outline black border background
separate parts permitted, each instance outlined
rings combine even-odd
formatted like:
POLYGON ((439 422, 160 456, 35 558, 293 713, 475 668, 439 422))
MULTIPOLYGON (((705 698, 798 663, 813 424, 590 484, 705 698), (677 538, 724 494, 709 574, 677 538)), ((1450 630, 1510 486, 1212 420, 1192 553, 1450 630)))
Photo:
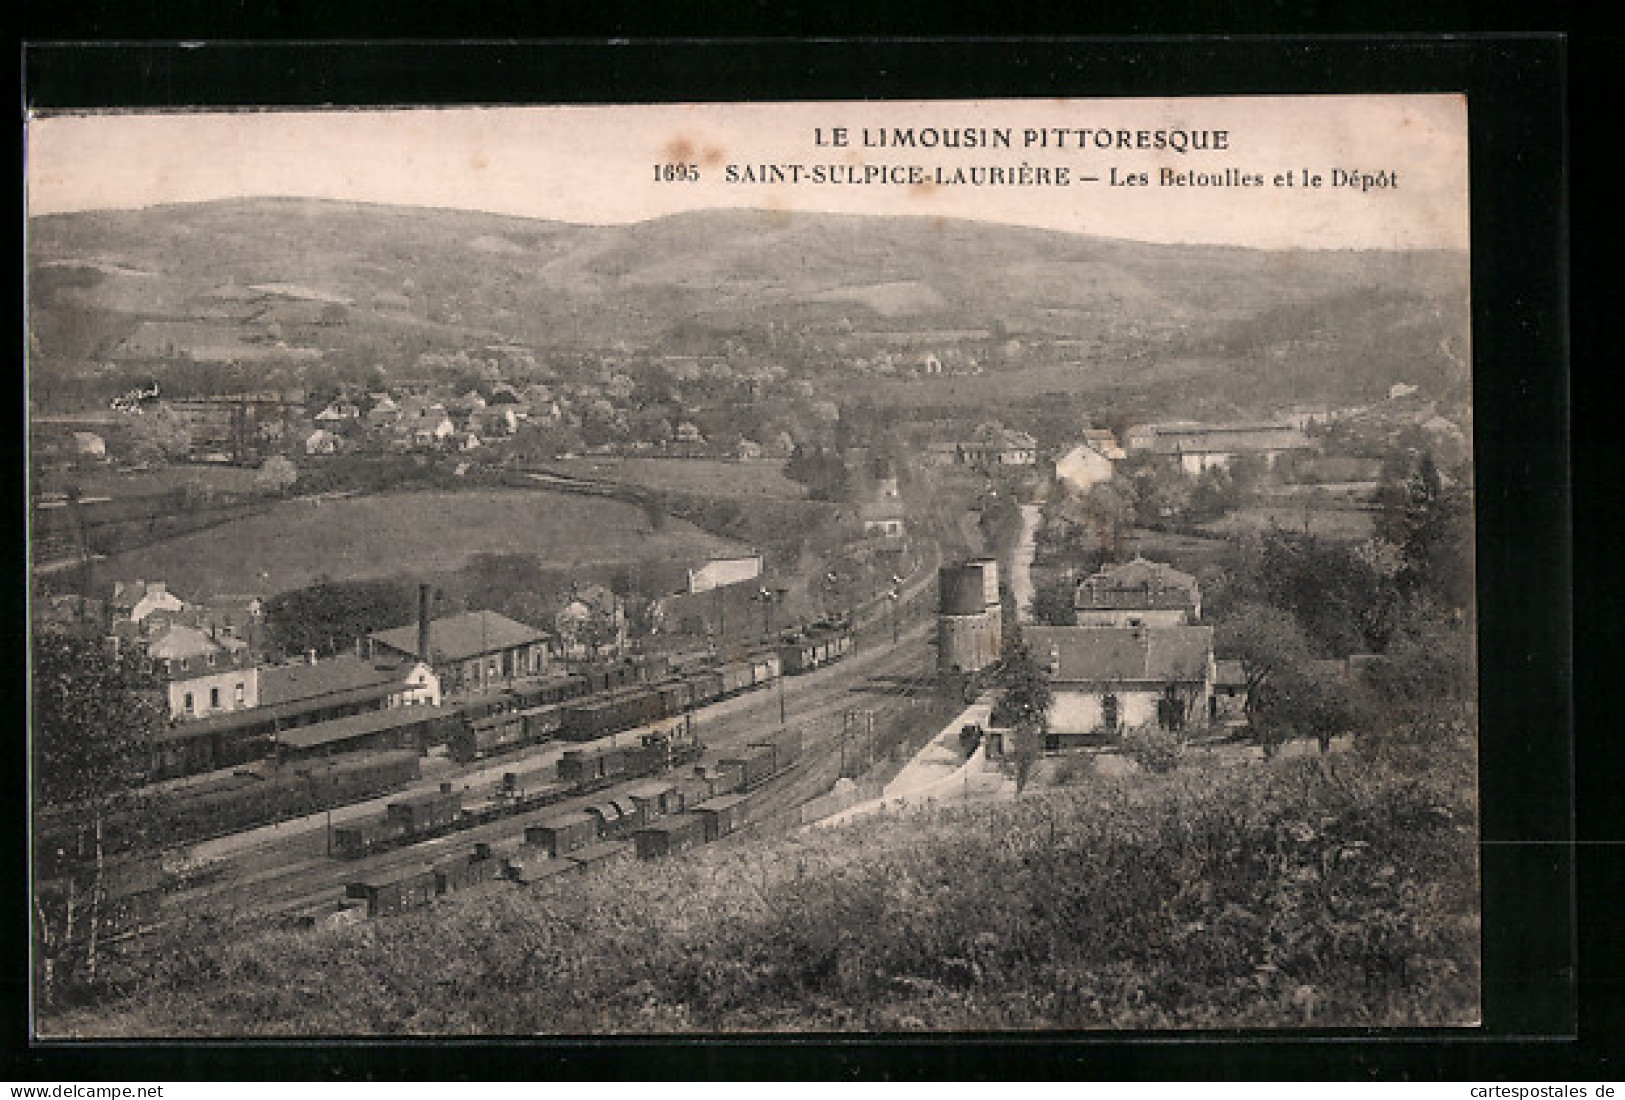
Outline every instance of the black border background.
MULTIPOLYGON (((26 108, 628 102, 1166 95, 1463 92, 1469 96, 1472 159, 1475 410, 1478 475, 1485 912, 1485 1027, 1481 1032, 1148 1037, 819 1038, 808 1040, 645 1040, 541 1043, 157 1044, 27 1047, 25 936, 7 971, 7 1076, 58 1081, 218 1078, 810 1078, 1530 1078, 1588 1071, 1616 1080, 1623 995, 1614 972, 1625 930, 1617 914, 1575 929, 1575 880, 1618 896, 1618 848, 1573 845, 1576 813, 1603 803, 1615 768, 1583 766, 1576 777, 1570 749, 1570 563, 1566 42, 1553 36, 1192 39, 676 40, 509 42, 217 43, 202 47, 94 44, 29 46, 22 55, 26 108)), ((205 38, 230 33, 233 8, 188 11, 205 38)), ((76 38, 140 31, 95 7, 76 38)), ((9 928, 27 928, 24 899, 5 899, 9 928)), ((1617 836, 1600 817, 1580 819, 1583 836, 1617 836)), ((1617 644, 1620 630, 1607 615, 1591 636, 1617 644)), ((1616 509, 1600 508, 1597 531, 1618 531, 1616 509)), ((1586 456, 1617 460, 1618 440, 1586 456)), ((21 658, 9 662, 24 698, 21 658)), ((7 850, 20 872, 20 842, 7 850)))

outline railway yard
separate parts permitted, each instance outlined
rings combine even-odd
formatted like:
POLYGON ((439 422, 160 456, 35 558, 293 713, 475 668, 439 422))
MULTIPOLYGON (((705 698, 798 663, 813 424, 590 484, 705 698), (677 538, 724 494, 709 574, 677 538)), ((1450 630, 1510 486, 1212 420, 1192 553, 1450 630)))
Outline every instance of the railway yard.
POLYGON ((798 826, 800 804, 827 792, 840 776, 895 767, 894 753, 908 737, 909 724, 936 705, 933 686, 931 570, 925 570, 903 587, 896 609, 860 620, 838 658, 668 719, 589 741, 550 739, 482 759, 461 761, 440 748, 419 760, 418 779, 376 797, 199 841, 184 849, 188 873, 174 876, 144 898, 143 915, 116 939, 131 957, 199 918, 304 924, 360 919, 423 903, 438 894, 523 888, 567 888, 568 874, 639 854, 650 857, 702 843, 776 832, 798 826), (444 816, 429 827, 373 847, 355 840, 416 809, 444 816), (595 823, 590 836, 554 856, 535 842, 553 823, 573 817, 595 823), (648 761, 599 769, 588 781, 563 781, 599 756, 648 761), (855 710, 866 720, 856 737, 850 720, 855 710), (659 762, 639 746, 662 745, 659 762), (878 753, 876 730, 891 734, 878 753))

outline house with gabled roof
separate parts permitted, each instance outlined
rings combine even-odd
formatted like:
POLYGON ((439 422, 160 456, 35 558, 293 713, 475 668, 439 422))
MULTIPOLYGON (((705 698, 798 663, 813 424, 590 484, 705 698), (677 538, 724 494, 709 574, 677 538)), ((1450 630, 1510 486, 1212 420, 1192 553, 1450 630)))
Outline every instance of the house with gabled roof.
MULTIPOLYGON (((542 673, 546 667, 546 637, 542 632, 493 611, 480 610, 433 619, 427 624, 428 660, 448 693, 477 689, 502 680, 542 673)), ((396 654, 401 657, 417 657, 422 643, 420 623, 373 633, 369 640, 375 652, 396 654)))
POLYGON ((1053 749, 1108 740, 1136 727, 1153 726, 1182 732, 1207 721, 1212 711, 1216 674, 1212 627, 1183 625, 1158 627, 1024 627, 1024 638, 1037 665, 1049 680, 1053 699, 1048 718, 1047 747, 1053 749))
POLYGON ((1107 627, 1174 626, 1196 624, 1201 618, 1201 592, 1196 578, 1171 566, 1138 556, 1123 565, 1108 566, 1081 580, 1075 586, 1073 603, 1076 624, 1080 626, 1107 627))

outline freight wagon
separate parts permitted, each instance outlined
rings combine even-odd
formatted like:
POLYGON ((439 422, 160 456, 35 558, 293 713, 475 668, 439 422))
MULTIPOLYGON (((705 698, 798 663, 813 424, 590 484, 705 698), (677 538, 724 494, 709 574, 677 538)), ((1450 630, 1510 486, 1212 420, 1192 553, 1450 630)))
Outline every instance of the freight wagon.
POLYGON ((726 694, 724 673, 722 669, 705 669, 687 673, 683 680, 689 692, 689 704, 693 706, 703 706, 719 700, 726 694))
POLYGON ((602 696, 565 704, 559 734, 561 738, 574 741, 594 740, 668 717, 660 693, 646 688, 634 688, 602 696))
POLYGON ((667 780, 648 780, 633 784, 626 788, 626 794, 640 807, 644 820, 649 821, 666 814, 679 812, 681 808, 676 785, 667 780))
POLYGON ((678 853, 704 844, 707 838, 704 819, 697 815, 680 814, 651 824, 637 831, 633 836, 637 856, 641 859, 659 858, 678 853))
POLYGON ((775 753, 771 745, 761 747, 748 747, 742 755, 722 760, 722 766, 734 766, 740 769, 742 788, 747 789, 757 786, 775 774, 775 753))
POLYGON ((534 706, 466 721, 453 731, 448 741, 453 759, 465 763, 494 756, 551 740, 558 734, 562 723, 562 705, 554 703, 534 706))
POLYGON ((428 905, 437 895, 437 880, 433 869, 425 867, 393 873, 381 878, 356 881, 347 885, 346 896, 366 902, 368 918, 400 912, 428 905))
POLYGON ((798 728, 793 730, 782 730, 775 734, 763 736, 749 742, 748 748, 767 748, 772 750, 774 755, 772 773, 782 772, 795 765, 801 757, 803 740, 802 731, 798 728))
POLYGON ((389 803, 386 808, 386 819, 402 823, 410 834, 422 834, 455 822, 462 809, 462 793, 452 789, 451 783, 442 783, 439 791, 425 793, 389 803))
POLYGON ((596 841, 601 821, 600 816, 584 811, 580 811, 545 820, 526 827, 524 834, 526 843, 546 852, 549 857, 558 857, 582 848, 596 841))
POLYGON ((433 868, 437 894, 442 896, 471 888, 499 877, 500 861, 478 852, 464 852, 434 864, 433 868))
MULTIPOLYGON (((266 775, 252 772, 216 777, 173 790, 138 792, 130 805, 103 818, 102 855, 112 855, 139 848, 158 849, 187 844, 372 798, 419 777, 419 758, 415 752, 395 752, 331 762, 311 762, 266 775)), ((41 816, 36 829, 37 872, 48 877, 73 864, 95 858, 95 838, 86 813, 76 809, 41 816)))
POLYGON ((508 690, 520 708, 530 708, 557 704, 588 694, 586 677, 575 674, 565 673, 516 682, 508 686, 508 690))
POLYGON ((703 822, 705 839, 709 843, 731 834, 749 822, 750 795, 746 794, 732 794, 716 797, 693 808, 693 814, 703 822))

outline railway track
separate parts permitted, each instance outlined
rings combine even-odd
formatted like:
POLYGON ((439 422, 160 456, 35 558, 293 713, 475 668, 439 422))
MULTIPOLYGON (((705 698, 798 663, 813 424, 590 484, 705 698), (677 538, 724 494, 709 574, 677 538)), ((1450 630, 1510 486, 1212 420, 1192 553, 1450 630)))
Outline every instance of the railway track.
MULTIPOLYGON (((778 729, 781 707, 789 725, 804 731, 803 761, 757 789, 769 816, 791 813, 804 800, 826 792, 838 776, 844 714, 858 696, 880 723, 915 705, 932 691, 933 679, 928 639, 932 625, 924 597, 930 572, 899 600, 897 625, 881 615, 862 625, 863 642, 851 656, 815 672, 787 678, 766 691, 748 693, 693 712, 694 731, 706 745, 708 761, 737 753, 768 728, 778 729)), ((510 816, 433 839, 358 860, 330 858, 322 814, 281 825, 225 856, 224 873, 165 897, 156 930, 174 932, 195 914, 250 915, 265 923, 339 898, 346 883, 436 861, 452 852, 522 836, 526 824, 582 808, 606 796, 602 790, 510 816)), ((503 771, 523 771, 552 764, 568 745, 556 741, 504 759, 491 760, 441 776, 480 794, 503 771)), ((332 815, 334 823, 378 808, 366 803, 332 815)), ((132 951, 154 938, 144 935, 132 942, 132 951)))

